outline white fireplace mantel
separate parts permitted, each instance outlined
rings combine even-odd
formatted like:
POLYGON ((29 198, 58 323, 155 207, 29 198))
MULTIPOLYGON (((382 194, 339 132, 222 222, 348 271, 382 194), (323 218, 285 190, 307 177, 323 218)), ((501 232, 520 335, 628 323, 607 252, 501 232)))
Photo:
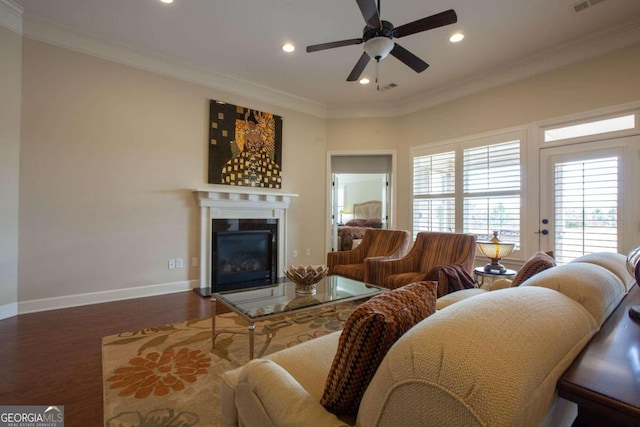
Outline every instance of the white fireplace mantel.
POLYGON ((286 251, 287 212, 292 198, 299 195, 283 193, 275 190, 230 186, 221 186, 214 188, 193 190, 198 199, 201 213, 200 240, 200 289, 211 288, 211 277, 212 219, 278 219, 278 272, 283 271, 286 251))

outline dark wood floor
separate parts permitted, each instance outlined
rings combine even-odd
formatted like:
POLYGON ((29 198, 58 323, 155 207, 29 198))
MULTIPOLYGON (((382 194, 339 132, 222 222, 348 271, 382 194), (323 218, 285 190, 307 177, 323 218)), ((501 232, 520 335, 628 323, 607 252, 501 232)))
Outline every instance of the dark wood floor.
MULTIPOLYGON (((210 310, 210 300, 189 291, 179 293, 21 315, 0 321, 0 405, 64 405, 66 427, 90 427, 103 425, 103 414, 101 352, 101 338, 108 335, 202 317, 208 317, 210 310)), ((218 313, 229 311, 218 305, 218 313)))

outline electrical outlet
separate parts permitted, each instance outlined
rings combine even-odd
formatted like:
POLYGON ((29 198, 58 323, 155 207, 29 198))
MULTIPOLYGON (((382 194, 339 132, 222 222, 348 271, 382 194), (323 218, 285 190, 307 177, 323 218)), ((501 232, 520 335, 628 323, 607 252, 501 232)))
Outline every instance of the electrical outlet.
POLYGON ((197 257, 192 257, 191 260, 191 266, 194 267, 198 267, 199 265, 199 258, 197 257))
POLYGON ((169 259, 168 262, 168 269, 172 270, 176 268, 176 260, 174 259, 169 259))
POLYGON ((311 256, 311 249, 309 248, 306 249, 306 254, 307 256, 311 256))
POLYGON ((183 258, 177 258, 176 261, 176 267, 177 269, 181 269, 184 268, 184 263, 183 258))
POLYGON ((298 257, 298 252, 297 250, 293 250, 293 257, 296 258, 298 257))

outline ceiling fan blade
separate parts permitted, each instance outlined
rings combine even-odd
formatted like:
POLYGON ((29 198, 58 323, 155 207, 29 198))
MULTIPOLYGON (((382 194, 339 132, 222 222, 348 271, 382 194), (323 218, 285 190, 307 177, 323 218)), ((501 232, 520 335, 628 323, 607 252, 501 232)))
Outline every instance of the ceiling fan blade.
POLYGON ((369 62, 370 58, 366 52, 363 53, 347 78, 347 81, 357 81, 369 62))
POLYGON ((427 69, 429 65, 421 59, 401 46, 396 43, 394 47, 390 53, 392 55, 418 73, 419 73, 427 69))
POLYGON ((435 28, 452 24, 457 22, 457 16, 454 10, 452 9, 437 14, 396 27, 394 31, 394 36, 398 38, 435 28))
POLYGON ((375 0, 356 0, 365 21, 369 27, 374 28, 381 28, 382 26, 377 5, 375 0))
POLYGON ((355 45, 363 43, 363 38, 357 38, 355 39, 351 39, 338 41, 319 44, 315 45, 307 46, 306 49, 307 52, 313 52, 328 49, 351 45, 355 45))

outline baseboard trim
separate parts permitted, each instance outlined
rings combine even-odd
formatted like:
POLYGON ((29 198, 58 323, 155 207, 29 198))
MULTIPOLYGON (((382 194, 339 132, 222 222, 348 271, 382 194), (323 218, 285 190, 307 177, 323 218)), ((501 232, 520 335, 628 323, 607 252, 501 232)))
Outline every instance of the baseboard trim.
MULTIPOLYGON (((50 298, 18 302, 17 307, 17 314, 24 314, 79 306, 152 296, 188 291, 199 286, 199 280, 191 280, 162 284, 122 289, 81 294, 50 298)), ((0 307, 0 317, 2 314, 2 307, 0 307)))
POLYGON ((18 313, 18 304, 16 303, 12 303, 2 306, 0 306, 0 320, 1 320, 16 316, 18 313))

